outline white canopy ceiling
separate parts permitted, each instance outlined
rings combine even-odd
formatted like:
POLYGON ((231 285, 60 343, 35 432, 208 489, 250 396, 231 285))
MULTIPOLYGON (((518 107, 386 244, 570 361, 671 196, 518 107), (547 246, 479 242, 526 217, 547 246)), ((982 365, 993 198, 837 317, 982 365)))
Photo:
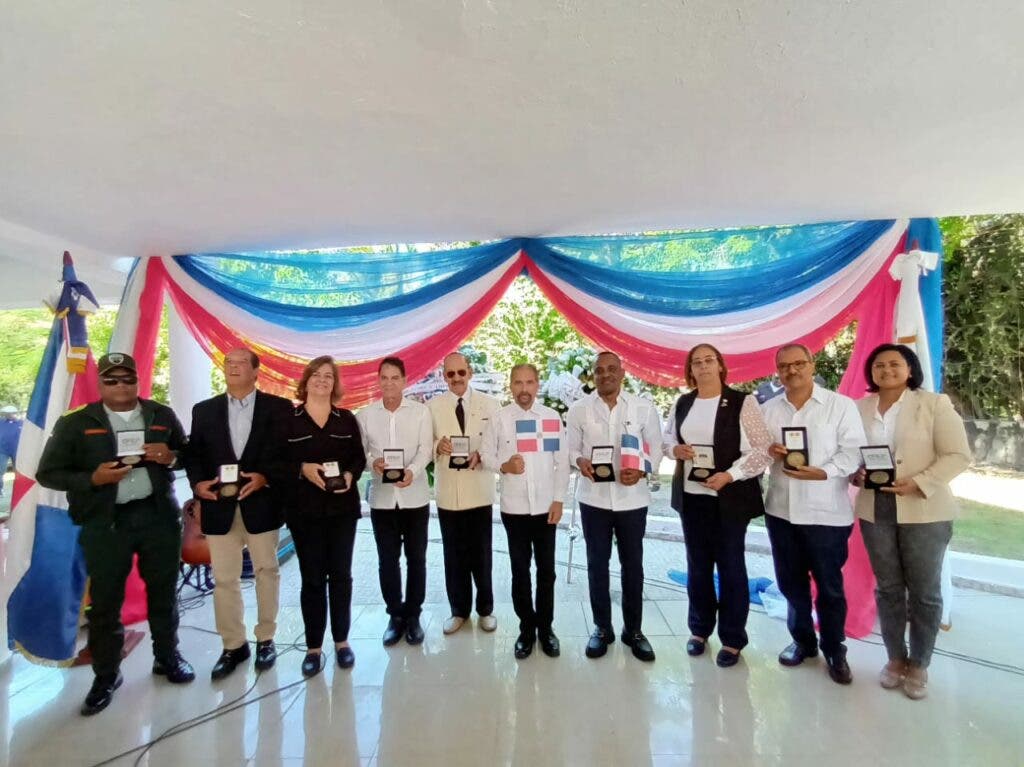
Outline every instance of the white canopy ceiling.
POLYGON ((85 3, 69 0, 13 2, 0 3, 0 306, 32 305, 54 285, 62 249, 71 248, 82 276, 104 300, 117 300, 124 260, 141 254, 462 239, 1024 210, 1024 4, 1014 2, 828 1, 616 0, 370 0, 278 0, 85 3))

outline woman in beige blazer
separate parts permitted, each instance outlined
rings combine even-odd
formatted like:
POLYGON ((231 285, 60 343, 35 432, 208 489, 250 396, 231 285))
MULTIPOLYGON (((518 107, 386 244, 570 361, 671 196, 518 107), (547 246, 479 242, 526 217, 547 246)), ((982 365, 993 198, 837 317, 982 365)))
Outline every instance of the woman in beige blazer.
MULTIPOLYGON (((877 582, 876 595, 880 625, 889 660, 878 677, 885 689, 900 687, 911 700, 926 697, 927 672, 942 614, 941 570, 944 553, 951 536, 956 505, 948 483, 968 467, 971 457, 964 425, 947 396, 920 390, 923 374, 919 358, 906 346, 886 343, 871 351, 864 369, 871 394, 857 402, 870 445, 889 445, 896 463, 895 486, 877 491, 861 488, 855 510, 861 521, 861 531, 877 582), (905 637, 908 620, 910 625, 909 652, 905 637)), ((863 487, 863 468, 854 481, 863 487)))

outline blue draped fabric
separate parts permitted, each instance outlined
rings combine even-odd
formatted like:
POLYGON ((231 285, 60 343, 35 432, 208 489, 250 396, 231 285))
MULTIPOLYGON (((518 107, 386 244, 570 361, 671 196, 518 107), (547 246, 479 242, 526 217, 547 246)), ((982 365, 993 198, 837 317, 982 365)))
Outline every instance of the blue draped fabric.
POLYGON ((752 308, 779 300, 802 291, 845 267, 894 224, 889 220, 641 236, 549 238, 527 241, 527 252, 542 270, 571 284, 583 292, 620 307, 650 313, 674 316, 703 316, 752 308))
POLYGON ((944 350, 944 312, 942 294, 943 256, 943 242, 940 228, 937 220, 932 218, 913 218, 908 226, 907 241, 908 249, 916 248, 928 252, 939 253, 938 268, 926 274, 920 281, 919 288, 927 331, 927 340, 930 357, 935 390, 941 393, 944 350))
POLYGON ((520 240, 508 240, 462 249, 398 253, 374 253, 345 251, 334 253, 209 254, 177 256, 174 260, 193 280, 256 316, 285 327, 310 331, 317 331, 358 326, 431 303, 485 275, 522 249, 520 240), (312 305, 326 298, 331 305, 312 305))

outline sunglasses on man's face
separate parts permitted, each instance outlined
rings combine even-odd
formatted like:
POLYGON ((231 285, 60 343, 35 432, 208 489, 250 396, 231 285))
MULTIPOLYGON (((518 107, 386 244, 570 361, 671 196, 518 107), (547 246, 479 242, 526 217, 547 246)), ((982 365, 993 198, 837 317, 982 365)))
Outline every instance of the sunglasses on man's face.
POLYGON ((124 376, 107 376, 100 378, 103 385, 112 387, 121 384, 128 386, 137 384, 138 380, 137 376, 128 375, 124 376))
POLYGON ((467 376, 467 370, 463 369, 457 370, 450 370, 445 372, 446 377, 449 379, 453 379, 457 376, 461 378, 467 376))

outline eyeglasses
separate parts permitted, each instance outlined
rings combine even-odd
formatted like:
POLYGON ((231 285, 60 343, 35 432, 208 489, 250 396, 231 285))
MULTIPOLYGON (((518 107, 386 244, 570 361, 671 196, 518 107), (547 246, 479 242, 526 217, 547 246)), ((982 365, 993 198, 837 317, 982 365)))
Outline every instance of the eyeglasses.
POLYGON ((445 376, 449 379, 453 379, 456 377, 466 377, 468 371, 464 369, 457 370, 450 370, 445 372, 445 376))
POLYGON ((781 372, 786 372, 788 369, 797 372, 804 370, 810 363, 807 359, 789 363, 777 363, 777 369, 781 372))
POLYGON ((138 380, 137 376, 127 375, 129 376, 106 376, 101 379, 102 384, 106 386, 115 386, 119 384, 123 384, 129 386, 137 384, 138 380))

